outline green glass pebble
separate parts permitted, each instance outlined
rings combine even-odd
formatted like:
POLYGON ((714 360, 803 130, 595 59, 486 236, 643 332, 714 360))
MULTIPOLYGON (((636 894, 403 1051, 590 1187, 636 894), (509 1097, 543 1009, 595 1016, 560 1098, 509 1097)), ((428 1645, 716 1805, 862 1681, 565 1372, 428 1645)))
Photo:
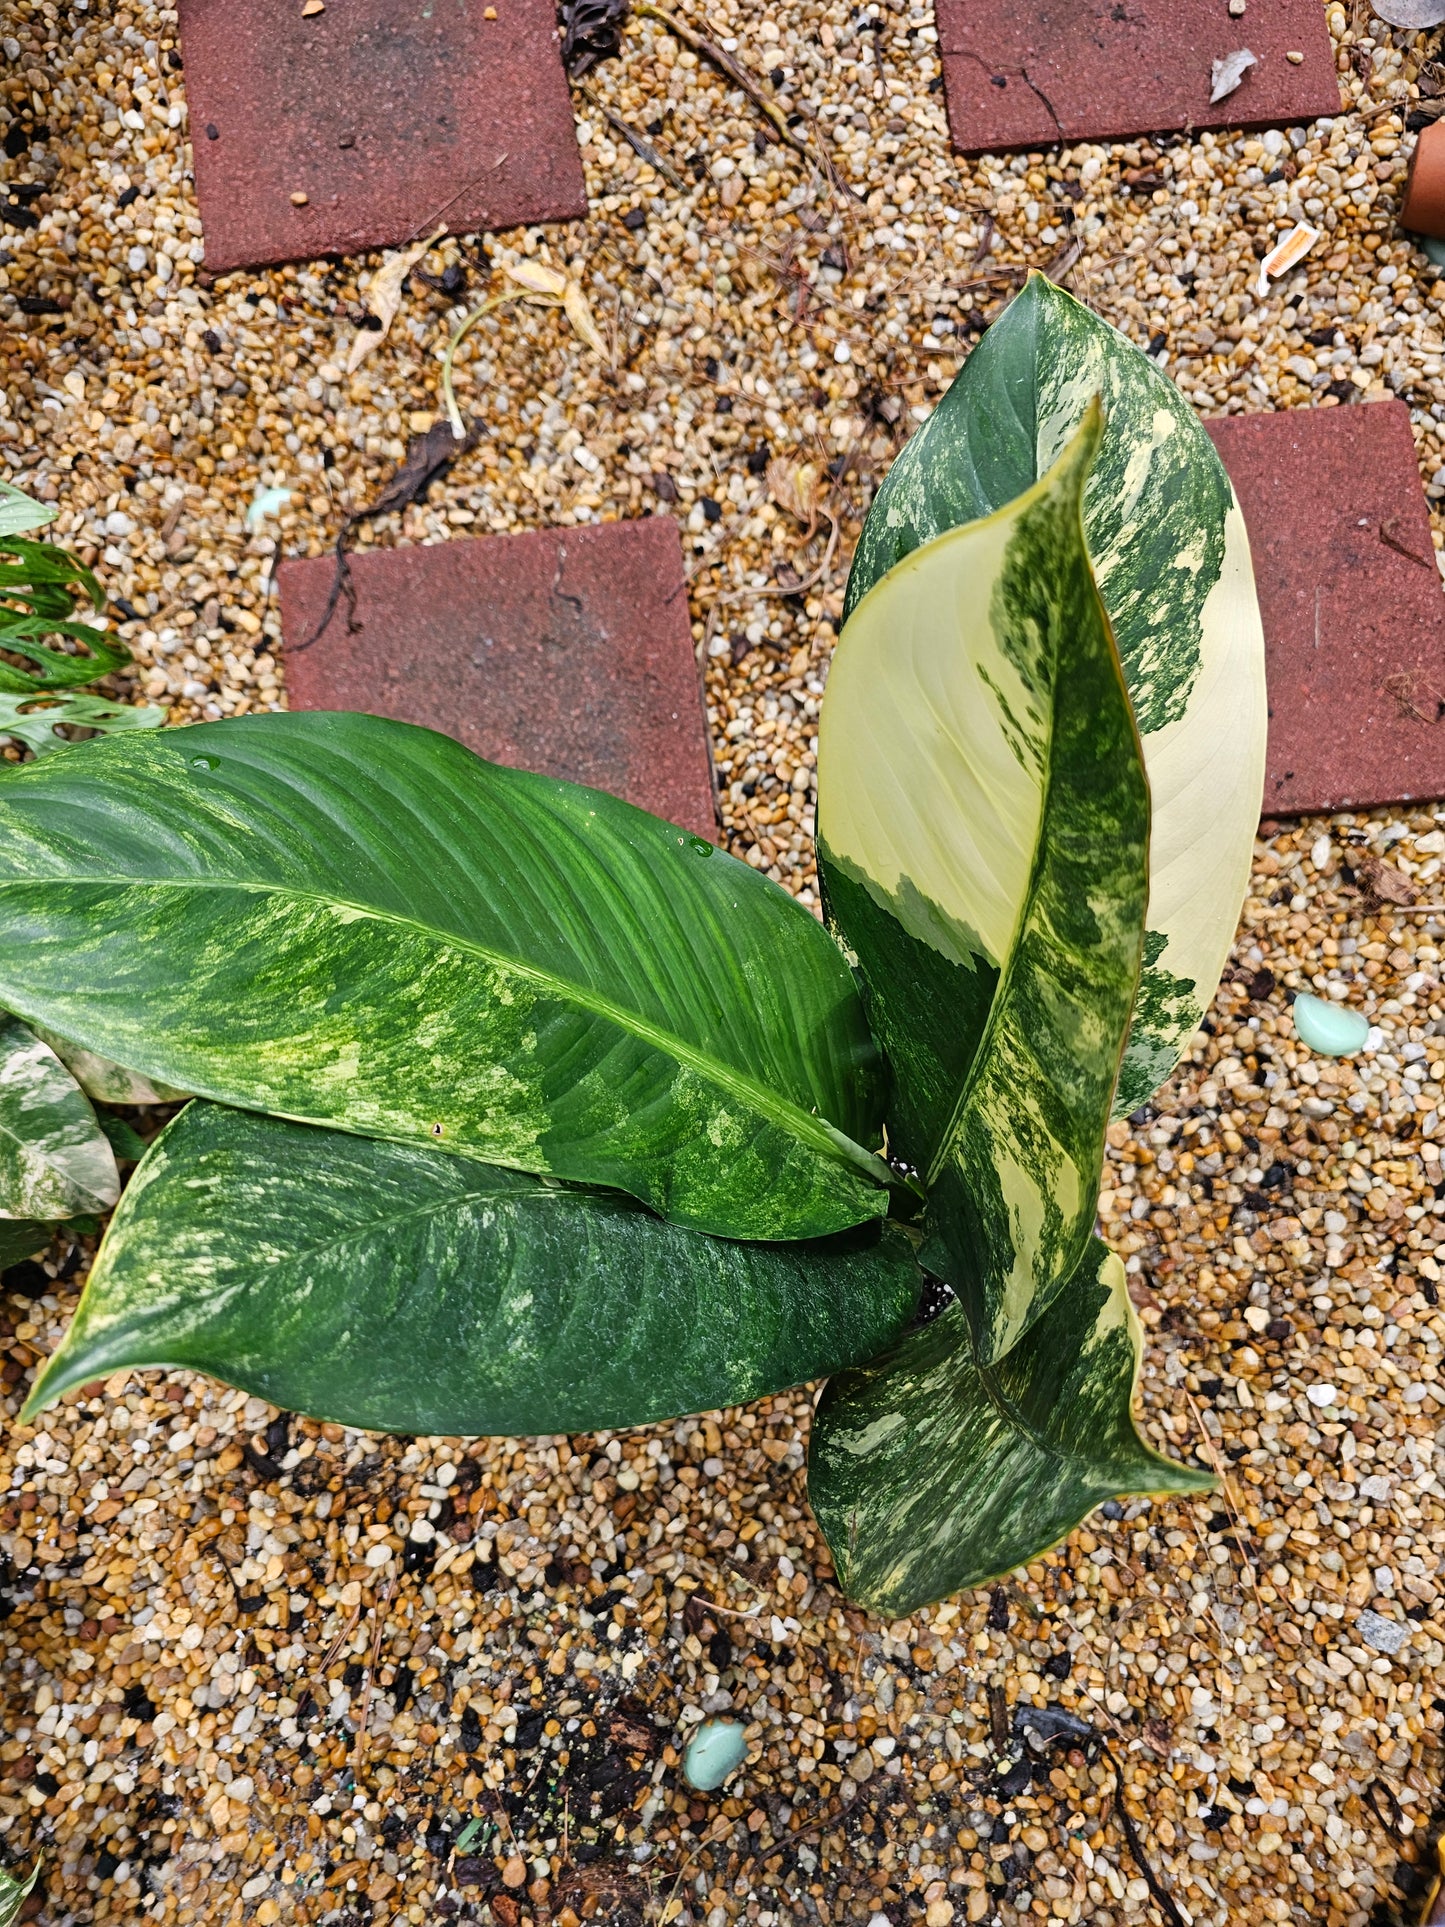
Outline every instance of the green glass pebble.
POLYGON ((691 1786, 700 1791, 714 1791, 745 1761, 747 1746, 743 1726, 735 1721, 709 1720, 702 1724, 686 1748, 683 1763, 684 1775, 691 1786))
POLYGON ((1301 1041, 1316 1053, 1336 1057, 1356 1054, 1366 1046, 1369 1033, 1369 1021, 1358 1011, 1305 994, 1298 994, 1293 1002, 1292 1013, 1295 1030, 1301 1041))

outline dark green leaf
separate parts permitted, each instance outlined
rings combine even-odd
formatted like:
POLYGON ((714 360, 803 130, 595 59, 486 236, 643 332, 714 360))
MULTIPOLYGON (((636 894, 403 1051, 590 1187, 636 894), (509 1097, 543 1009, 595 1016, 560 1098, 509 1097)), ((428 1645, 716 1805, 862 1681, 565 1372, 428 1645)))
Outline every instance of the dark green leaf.
POLYGON ((30 1396, 31 1417, 71 1387, 125 1366, 163 1365, 201 1370, 294 1411, 370 1429, 433 1434, 562 1433, 630 1425, 751 1399, 870 1357, 895 1339, 914 1312, 921 1280, 904 1234, 879 1226, 809 1245, 759 1245, 719 1240, 669 1224, 617 1193, 587 1191, 433 1151, 300 1126, 195 1102, 156 1140, 123 1196, 69 1332, 30 1396))
POLYGON ((848 1596, 883 1618, 899 1618, 939 1599, 1000 1577, 1057 1543, 1105 1498, 1127 1494, 1191 1493, 1211 1489, 1210 1475, 1161 1457, 1139 1438, 1132 1413, 1141 1341, 1120 1260, 1093 1239, 1077 1278, 1007 1357, 989 1369, 979 1366, 962 1310, 955 1303, 876 1362, 831 1380, 814 1415, 808 1493, 848 1596))
MULTIPOLYGON (((96 577, 75 558, 53 544, 7 535, 0 538, 0 554, 14 559, 0 562, 0 693, 16 694, 65 688, 90 682, 130 662, 129 649, 93 626, 74 619, 78 601, 89 600, 98 612, 106 601, 96 577), (82 646, 80 654, 51 647, 46 639, 64 637, 82 646), (23 657, 29 668, 4 661, 3 652, 23 657)), ((0 501, 0 517, 11 506, 0 501)))
POLYGON ((0 1218, 0 1269, 4 1269, 18 1262, 38 1255, 49 1243, 57 1227, 54 1223, 16 1219, 0 1218))
POLYGON ((0 999, 66 1038, 153 1080, 259 1110, 631 1191, 676 1221, 731 1236, 791 1238, 827 1234, 883 1212, 878 1065, 849 970, 819 924, 780 889, 708 843, 600 792, 487 764, 447 737, 375 717, 286 714, 89 742, 0 775, 0 999))
POLYGON ((139 1161, 145 1154, 146 1144, 131 1124, 114 1112, 102 1108, 97 1110, 97 1121, 118 1160, 134 1162, 139 1161))

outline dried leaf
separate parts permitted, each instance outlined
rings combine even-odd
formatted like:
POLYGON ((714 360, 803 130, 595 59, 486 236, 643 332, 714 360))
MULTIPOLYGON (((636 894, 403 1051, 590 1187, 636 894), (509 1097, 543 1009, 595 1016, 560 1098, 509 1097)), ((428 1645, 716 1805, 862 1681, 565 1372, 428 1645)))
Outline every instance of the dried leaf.
POLYGON ((621 31, 628 11, 628 0, 561 0, 558 12, 562 35, 562 58, 565 70, 572 79, 579 79, 601 61, 616 56, 620 50, 621 31))
POLYGON ((1241 84, 1248 69, 1257 63, 1257 58, 1251 50, 1244 48, 1235 51, 1221 59, 1214 60, 1212 67, 1212 87, 1210 103, 1215 104, 1232 94, 1241 84))
POLYGON ((344 521, 335 546, 335 566, 331 588, 319 624, 305 640, 288 646, 288 656, 310 648, 326 632, 343 598, 348 604, 348 628, 353 631, 360 626, 356 620, 356 601, 346 548, 356 527, 370 518, 404 508, 419 499, 427 487, 454 460, 475 446, 482 432, 476 423, 465 424, 459 440, 448 417, 441 417, 426 432, 410 439, 403 462, 376 497, 344 521))
POLYGON ((365 297, 367 307, 380 323, 379 329, 359 329, 351 345, 347 365, 348 373, 354 372, 361 363, 385 338, 399 309, 403 283, 411 270, 447 231, 443 224, 428 238, 404 250, 388 253, 368 284, 365 297))
POLYGON ((1418 898, 1418 891, 1403 873, 1381 858, 1367 854, 1355 864, 1356 873, 1366 893, 1380 902, 1404 906, 1414 905, 1418 898))
POLYGON ((567 277, 560 271, 536 259, 524 258, 504 268, 508 277, 529 292, 560 300, 564 298, 568 284, 567 277))
POLYGON ((583 343, 604 359, 608 359, 608 350, 594 319, 589 303, 579 284, 569 281, 566 285, 563 297, 564 310, 574 332, 583 343))
POLYGON ((425 433, 415 436, 408 442, 405 459, 374 500, 352 520, 357 521, 401 509, 418 500, 430 483, 453 461, 476 445, 481 431, 475 423, 469 427, 462 441, 456 439, 448 420, 444 417, 438 419, 425 433))
POLYGON ((1371 0, 1371 10, 1378 18, 1394 27, 1408 29, 1432 28, 1445 23, 1445 0, 1371 0))
POLYGON ((816 525, 819 508, 826 489, 826 479, 819 465, 812 462, 794 463, 780 456, 769 461, 766 472, 768 491, 772 501, 810 529, 816 525))
POLYGON ((776 284, 776 273, 772 266, 756 253, 749 252, 741 255, 741 270, 745 281, 754 292, 767 292, 776 284))
POLYGON ((505 267, 505 273, 530 295, 551 302, 560 302, 575 333, 583 343, 605 359, 608 351, 581 286, 557 269, 534 259, 525 258, 505 267))

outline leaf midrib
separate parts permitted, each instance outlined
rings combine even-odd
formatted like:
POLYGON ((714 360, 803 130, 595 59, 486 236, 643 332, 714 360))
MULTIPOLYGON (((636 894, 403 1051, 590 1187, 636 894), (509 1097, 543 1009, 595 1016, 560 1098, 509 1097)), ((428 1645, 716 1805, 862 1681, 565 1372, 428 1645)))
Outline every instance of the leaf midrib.
POLYGON ((939 1145, 924 1182, 932 1190, 950 1159, 997 1032, 1004 1020, 1003 1014, 1021 958, 1022 938, 1038 893, 1045 859, 1046 835, 1055 773, 1053 759, 1059 705, 1055 693, 1049 705, 1046 738, 1042 757, 1044 780, 1037 832, 1027 885, 1021 896, 1020 909, 1010 936, 1007 959, 999 976, 984 1028, 946 1128, 940 1135, 939 1145))
POLYGON ((826 1118, 806 1111, 771 1088, 711 1057, 601 994, 587 990, 471 938, 429 927, 412 917, 336 896, 265 883, 212 877, 193 879, 60 874, 41 877, 16 877, 0 883, 0 900, 8 889, 38 885, 224 891, 280 897, 299 903, 355 911, 358 917, 410 931, 435 944, 450 946, 506 971, 562 1001, 609 1022, 694 1071, 804 1142, 852 1165, 883 1186, 892 1181, 888 1167, 826 1118))

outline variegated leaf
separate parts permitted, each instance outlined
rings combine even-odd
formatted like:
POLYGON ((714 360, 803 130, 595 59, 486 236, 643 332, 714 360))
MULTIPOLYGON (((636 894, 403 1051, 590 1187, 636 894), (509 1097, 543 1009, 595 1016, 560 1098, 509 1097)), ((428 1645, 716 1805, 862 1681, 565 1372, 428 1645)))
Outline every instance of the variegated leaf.
POLYGON ((914 1313, 922 1280, 905 1234, 879 1225, 817 1244, 757 1244, 712 1238, 665 1222, 619 1193, 585 1190, 416 1146, 394 1145, 195 1102, 170 1124, 140 1163, 112 1223, 69 1331, 29 1398, 30 1417, 74 1386, 126 1366, 196 1368, 294 1411, 369 1429, 468 1435, 575 1432, 631 1425, 748 1400, 869 1358, 895 1341, 914 1313))
POLYGON ((960 1306, 950 1305, 932 1322, 906 1336, 890 1355, 829 1381, 815 1416, 810 1451, 809 1496, 848 1596, 883 1618, 899 1618, 943 1597, 986 1583, 1028 1562, 1064 1537, 1103 1499, 1126 1494, 1186 1494, 1211 1489, 1210 1475, 1161 1457, 1141 1440, 1131 1414, 1140 1360, 1140 1335, 1120 1260, 1094 1239, 1071 1286, 1012 1352, 992 1368, 979 1365, 960 1306))
POLYGON ((0 1871, 0 1927, 14 1927, 19 1920, 22 1906, 36 1885, 42 1864, 38 1861, 27 1876, 19 1878, 6 1871, 0 1871))
MULTIPOLYGON (((56 734, 57 726, 68 726, 108 734, 137 729, 157 729, 166 723, 168 711, 157 705, 125 703, 87 693, 73 691, 6 693, 0 690, 0 738, 24 744, 38 756, 59 750, 70 740, 56 734)), ((102 673, 95 667, 90 675, 102 673)))
POLYGON ((993 515, 937 538, 897 564, 856 608, 835 653, 819 736, 819 835, 832 917, 863 971, 876 1031, 896 1074, 889 1144, 919 1172, 928 1194, 923 1263, 959 1291, 985 1362, 1010 1349, 1078 1267, 1094 1216, 1106 1123, 1137 984, 1146 890, 1148 799, 1140 751, 1117 656, 1087 558, 1079 504, 1101 426, 1094 404, 1048 476, 993 515))
POLYGON ((826 1234, 883 1213, 888 1173, 874 1155, 882 1100, 875 1055, 849 969, 817 922, 782 890, 710 844, 601 792, 489 764, 437 733, 359 714, 281 714, 87 742, 0 774, 0 1002, 150 1080, 262 1111, 631 1191, 674 1220, 732 1237, 793 1238, 826 1234))
POLYGON ((0 1016, 0 1218, 44 1221, 108 1209, 119 1195, 119 1178, 114 1155, 85 1096, 53 1051, 15 1018, 0 1016))
POLYGON ((109 1105, 146 1106, 180 1100, 190 1094, 164 1083, 158 1084, 108 1059, 74 1044, 33 1020, 28 1028, 54 1051, 89 1098, 109 1105))
MULTIPOLYGON (((1143 746, 1152 799, 1149 915, 1139 996, 1117 1092, 1116 1115, 1133 1111, 1168 1077, 1213 996, 1237 925, 1262 795, 1266 728, 1263 641, 1244 521, 1215 450, 1181 392, 1125 337, 1041 276, 1035 276, 976 346, 947 396, 903 451, 877 494, 855 556, 846 605, 850 612, 901 558, 954 526, 988 515, 1031 486, 1052 465, 1093 396, 1101 396, 1107 425, 1085 496, 1084 521, 1095 574, 1115 632, 1143 746)), ((965 1031, 979 1023, 975 1008, 959 1013, 965 1031)))

